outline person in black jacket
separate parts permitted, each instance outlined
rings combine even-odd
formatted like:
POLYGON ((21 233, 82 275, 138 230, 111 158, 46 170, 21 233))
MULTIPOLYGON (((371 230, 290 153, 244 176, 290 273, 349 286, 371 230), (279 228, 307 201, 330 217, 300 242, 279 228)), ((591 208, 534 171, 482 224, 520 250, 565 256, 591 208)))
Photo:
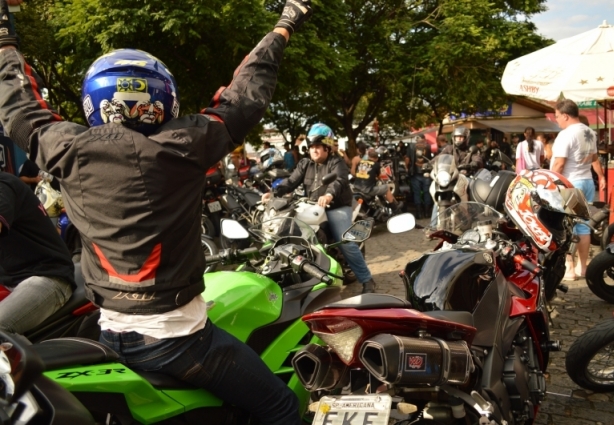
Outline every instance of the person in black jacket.
POLYGON ((4 270, 2 283, 12 291, 4 300, 0 301, 0 330, 23 334, 41 323, 64 305, 71 296, 74 286, 74 267, 68 250, 38 199, 27 185, 14 175, 0 171, 0 269, 4 270))
POLYGON ((410 176, 410 181, 415 209, 416 219, 427 218, 431 212, 433 201, 429 191, 432 180, 428 177, 424 176, 423 166, 427 164, 433 157, 431 149, 424 136, 418 135, 414 143, 409 143, 407 149, 405 160, 407 169, 410 176))
POLYGON ((253 350, 207 320, 207 307, 203 298, 205 261, 201 248, 201 196, 206 171, 243 142, 248 132, 258 124, 269 105, 277 82, 278 70, 288 39, 312 13, 310 0, 288 0, 277 24, 245 58, 235 72, 231 84, 220 89, 201 113, 179 116, 180 100, 175 80, 166 65, 153 55, 134 49, 117 49, 98 58, 85 74, 82 90, 82 105, 89 127, 64 121, 39 95, 37 80, 18 49, 18 40, 10 22, 6 0, 0 0, 0 120, 11 139, 29 154, 33 161, 60 181, 65 207, 82 240, 82 265, 87 297, 100 308, 101 341, 119 353, 121 361, 134 369, 164 373, 211 392, 227 403, 249 411, 260 424, 281 425, 302 423, 297 399, 282 380, 275 376, 253 350))
MULTIPOLYGON (((328 207, 326 212, 330 228, 336 241, 340 241, 343 233, 352 225, 352 205, 353 195, 348 180, 349 171, 343 158, 337 155, 332 155, 334 140, 334 135, 331 128, 321 123, 312 126, 307 137, 310 159, 305 158, 300 161, 293 173, 278 186, 276 193, 281 196, 294 190, 302 183, 307 194, 322 207, 328 207), (310 192, 321 184, 322 177, 331 173, 337 173, 337 179, 329 185, 323 185, 313 193, 310 192)), ((354 243, 348 243, 339 246, 343 253, 350 267, 363 287, 362 293, 375 293, 376 286, 370 271, 358 246, 354 243)), ((271 193, 263 195, 264 202, 270 199, 271 193)))

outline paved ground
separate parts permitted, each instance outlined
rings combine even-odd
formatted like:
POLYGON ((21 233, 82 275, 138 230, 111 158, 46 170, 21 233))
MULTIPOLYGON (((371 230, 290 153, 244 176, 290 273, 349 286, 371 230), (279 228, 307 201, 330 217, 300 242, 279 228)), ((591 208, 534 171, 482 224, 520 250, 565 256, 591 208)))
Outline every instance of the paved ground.
MULTIPOLYGON (((566 282, 570 287, 568 294, 560 294, 552 303, 559 315, 554 319, 554 325, 551 329, 551 338, 560 340, 563 346, 563 352, 553 353, 549 364, 547 381, 548 385, 548 393, 536 420, 536 424, 551 425, 614 425, 614 393, 599 394, 584 390, 575 385, 566 374, 564 364, 566 351, 577 337, 595 324, 606 318, 612 317, 614 306, 605 302, 594 296, 586 286, 585 281, 582 279, 575 282, 566 282)), ((409 232, 395 235, 387 232, 384 225, 380 225, 373 233, 367 244, 367 262, 378 285, 377 292, 386 293, 404 297, 405 291, 399 273, 409 260, 416 258, 423 252, 433 249, 437 242, 426 239, 423 232, 415 229, 409 232)), ((358 283, 344 287, 343 296, 347 297, 359 294, 362 288, 358 283)), ((418 222, 425 225, 426 219, 418 222)))

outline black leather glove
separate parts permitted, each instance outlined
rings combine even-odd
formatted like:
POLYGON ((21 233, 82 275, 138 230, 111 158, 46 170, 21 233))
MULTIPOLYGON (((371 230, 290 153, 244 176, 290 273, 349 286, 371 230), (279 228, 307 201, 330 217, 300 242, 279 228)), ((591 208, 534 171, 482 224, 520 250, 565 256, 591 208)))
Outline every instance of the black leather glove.
POLYGON ((304 22, 310 17, 313 12, 311 6, 311 0, 287 0, 285 6, 278 22, 275 27, 285 28, 287 30, 292 34, 301 27, 304 22))
POLYGON ((0 0, 0 47, 9 46, 13 46, 18 47, 18 39, 11 21, 10 16, 8 9, 8 4, 6 0, 0 0))

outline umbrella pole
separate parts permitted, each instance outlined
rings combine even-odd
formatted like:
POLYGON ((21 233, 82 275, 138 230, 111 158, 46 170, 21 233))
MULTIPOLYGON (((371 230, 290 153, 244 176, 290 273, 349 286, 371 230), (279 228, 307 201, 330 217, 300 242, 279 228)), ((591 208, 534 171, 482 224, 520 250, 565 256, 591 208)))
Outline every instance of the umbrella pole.
MULTIPOLYGON (((605 198, 606 202, 609 200, 609 195, 608 197, 610 191, 608 179, 609 171, 609 151, 610 141, 608 123, 608 103, 607 99, 604 103, 604 139, 606 150, 605 174, 606 188, 605 198)), ((598 124, 598 118, 597 121, 598 124)))

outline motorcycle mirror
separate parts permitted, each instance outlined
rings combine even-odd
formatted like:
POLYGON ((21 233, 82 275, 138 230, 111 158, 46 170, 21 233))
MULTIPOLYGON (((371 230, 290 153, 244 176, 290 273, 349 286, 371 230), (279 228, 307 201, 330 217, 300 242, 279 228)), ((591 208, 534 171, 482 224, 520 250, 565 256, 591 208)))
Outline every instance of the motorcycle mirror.
POLYGON ((309 196, 311 196, 311 194, 315 192, 322 187, 322 186, 327 185, 333 182, 337 179, 337 174, 335 173, 330 173, 323 176, 321 181, 322 183, 314 188, 309 192, 309 196))
POLYGON ((221 219, 221 234, 227 238, 232 239, 245 239, 249 238, 249 234, 245 228, 241 224, 235 220, 229 219, 221 219))
POLYGON ((373 226, 374 221, 373 218, 369 218, 369 219, 357 221, 349 228, 344 232, 342 236, 342 240, 346 242, 356 242, 358 243, 363 242, 368 239, 371 233, 373 226))
POLYGON ((10 403, 20 399, 26 392, 34 381, 44 370, 43 363, 36 353, 30 347, 30 343, 23 337, 18 335, 10 334, 0 331, 0 397, 10 403))
POLYGON ((322 185, 327 185, 337 180, 337 174, 335 173, 330 173, 322 177, 322 185))
POLYGON ((263 178, 265 177, 263 173, 261 172, 254 174, 253 178, 256 182, 260 182, 265 179, 263 178))
POLYGON ((403 213, 390 218, 387 222, 387 228, 390 233, 402 233, 413 229, 416 225, 415 218, 412 214, 408 213, 403 213))

